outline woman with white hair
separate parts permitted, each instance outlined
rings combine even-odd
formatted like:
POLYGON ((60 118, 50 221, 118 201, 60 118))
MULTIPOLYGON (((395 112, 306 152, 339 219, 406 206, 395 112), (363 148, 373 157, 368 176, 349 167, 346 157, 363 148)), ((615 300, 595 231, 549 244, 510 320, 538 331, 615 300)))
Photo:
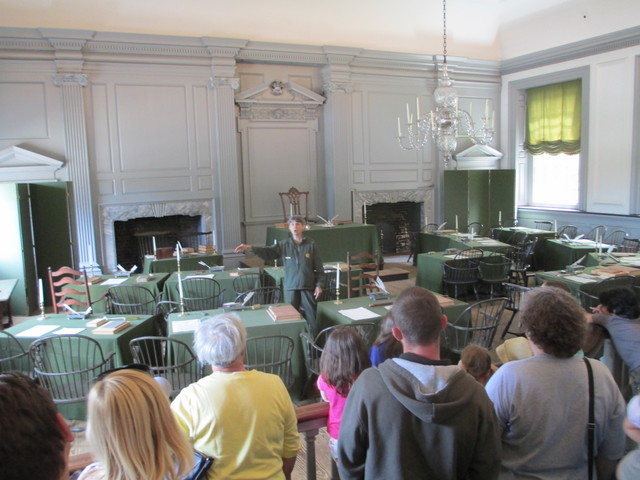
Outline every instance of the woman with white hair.
POLYGON ((244 355, 246 343, 246 331, 239 318, 232 314, 222 314, 211 318, 203 318, 194 335, 194 348, 200 361, 211 365, 212 373, 199 381, 183 389, 173 402, 171 406, 180 426, 189 438, 194 448, 214 458, 214 462, 208 473, 209 480, 250 478, 271 479, 289 479, 294 466, 299 445, 299 436, 294 408, 286 388, 278 376, 244 368, 244 355))

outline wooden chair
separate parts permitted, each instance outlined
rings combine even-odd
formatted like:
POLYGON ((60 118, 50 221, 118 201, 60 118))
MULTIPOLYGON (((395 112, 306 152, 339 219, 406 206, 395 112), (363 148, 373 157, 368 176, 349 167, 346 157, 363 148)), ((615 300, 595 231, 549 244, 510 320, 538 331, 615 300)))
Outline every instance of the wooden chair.
POLYGON ((478 258, 461 258, 446 261, 443 265, 443 277, 442 279, 444 288, 443 291, 454 298, 459 298, 459 287, 471 287, 473 291, 476 301, 479 297, 477 288, 479 272, 478 269, 478 258), (453 286, 453 296, 450 291, 453 286))
POLYGON ((108 309, 109 313, 120 315, 154 315, 156 312, 157 299, 149 289, 143 286, 131 285, 126 286, 121 285, 110 287, 108 291, 108 309))
POLYGON ((378 256, 367 252, 363 252, 353 255, 347 252, 347 281, 346 285, 348 289, 348 298, 352 298, 354 291, 359 297, 364 293, 367 295, 373 291, 379 291, 378 287, 375 285, 375 281, 379 274, 379 269, 378 256), (353 275, 353 268, 364 270, 361 275, 353 275))
POLYGON ((24 349, 16 337, 10 333, 5 331, 0 331, 0 372, 19 371, 29 376, 33 376, 29 354, 29 352, 24 350, 24 349))
POLYGON ((70 267, 64 266, 54 271, 48 266, 48 273, 50 292, 54 313, 59 314, 64 308, 64 304, 74 307, 81 306, 86 308, 92 305, 89 286, 88 278, 86 274, 86 270, 81 271, 73 269, 70 267))
POLYGON ((483 300, 473 304, 468 307, 452 322, 448 323, 444 331, 445 335, 446 345, 449 351, 459 355, 466 346, 470 344, 476 344, 486 348, 490 349, 503 311, 507 303, 507 298, 494 298, 496 299, 483 300))
POLYGON ((503 291, 502 285, 508 282, 510 277, 510 271, 512 264, 511 260, 504 257, 495 255, 484 258, 478 262, 478 276, 479 274, 480 285, 484 284, 489 285, 489 294, 490 298, 494 298, 495 290, 503 291))
POLYGON ((551 231, 553 228, 553 223, 549 221, 534 221, 535 227, 536 229, 541 230, 551 231))
POLYGON ((303 192, 292 186, 287 192, 279 192, 283 213, 284 222, 287 222, 291 215, 302 216, 308 222, 308 201, 309 191, 303 192))
POLYGON ((615 245, 613 246, 619 247, 628 236, 627 232, 623 230, 616 230, 607 235, 608 236, 604 239, 603 243, 610 245, 615 245))
POLYGON ((145 364, 151 368, 153 375, 166 378, 172 384, 172 398, 176 395, 185 387, 199 380, 203 376, 204 368, 189 345, 179 340, 161 336, 146 336, 130 339, 129 346, 134 362, 145 364))
POLYGON ((334 329, 339 328, 354 328, 363 338, 368 348, 372 345, 379 332, 379 326, 376 322, 364 321, 356 321, 350 324, 338 325, 328 327, 319 332, 314 338, 307 332, 300 333, 308 376, 312 374, 320 375, 320 370, 319 363, 322 352, 327 339, 334 329))
POLYGON ((237 302, 244 303, 246 299, 245 305, 249 306, 258 305, 263 305, 276 304, 282 302, 282 292, 279 287, 272 286, 268 287, 260 287, 245 292, 237 296, 235 300, 237 302), (251 294, 250 298, 246 298, 251 294))
POLYGON ((514 283, 524 286, 528 286, 528 277, 527 272, 532 269, 534 251, 537 241, 537 237, 536 237, 521 244, 517 245, 513 252, 512 261, 512 265, 510 271, 510 280, 514 283))
POLYGON ((480 222, 472 222, 467 225, 467 233, 471 233, 472 229, 474 233, 475 234, 479 236, 481 235, 484 227, 482 223, 480 222))
POLYGON ((105 356, 99 343, 92 338, 77 334, 70 334, 66 335, 54 335, 35 340, 31 345, 29 352, 33 364, 35 376, 43 387, 49 391, 56 404, 64 404, 81 402, 85 401, 92 384, 94 378, 103 372, 112 368, 115 351, 105 356))
POLYGON ((272 374, 278 375, 288 389, 293 385, 294 380, 291 362, 294 348, 294 342, 290 337, 282 335, 270 335, 247 338, 244 361, 246 370, 252 369, 272 374))
POLYGON ((201 277, 199 278, 188 278, 182 279, 183 297, 185 311, 199 311, 216 309, 222 307, 222 302, 224 290, 222 290, 219 284, 215 279, 201 277))
POLYGON ((640 239, 633 239, 625 238, 621 243, 618 251, 622 252, 631 253, 638 253, 640 250, 640 239))
POLYGON ((276 286, 276 280, 265 272, 243 272, 233 279, 233 286, 236 297, 248 291, 262 287, 272 287, 276 286))
POLYGON ((511 315, 504 328, 501 335, 501 339, 503 340, 507 334, 518 336, 524 335, 522 332, 513 332, 509 330, 512 324, 512 323, 519 311, 519 306, 524 293, 530 290, 531 288, 511 283, 506 283, 504 284, 508 300, 505 309, 511 312, 511 315))
POLYGON ((606 226, 602 225, 597 225, 599 226, 594 227, 588 232, 585 234, 584 238, 594 240, 596 240, 596 236, 597 237, 602 241, 607 230, 606 226))
POLYGON ((322 293, 318 301, 332 301, 336 299, 336 269, 324 269, 324 278, 322 288, 322 293))
POLYGON ((572 225, 565 225, 560 228, 557 233, 558 238, 564 238, 564 234, 565 235, 570 239, 576 238, 578 230, 576 226, 572 225))

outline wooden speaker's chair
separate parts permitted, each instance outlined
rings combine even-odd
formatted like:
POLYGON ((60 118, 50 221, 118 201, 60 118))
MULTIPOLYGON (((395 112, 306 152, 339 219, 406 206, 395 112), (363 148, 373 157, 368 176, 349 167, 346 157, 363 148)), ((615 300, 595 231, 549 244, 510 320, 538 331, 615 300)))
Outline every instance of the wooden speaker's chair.
POLYGON ((368 295, 371 292, 380 290, 375 283, 376 279, 379 275, 379 269, 378 256, 367 252, 363 252, 353 255, 347 252, 347 281, 346 285, 348 288, 348 298, 352 298, 352 296, 360 296, 364 293, 368 295), (353 269, 361 269, 362 273, 354 276, 353 269))
POLYGON ((179 340, 161 336, 146 336, 130 340, 129 346, 134 362, 144 364, 150 367, 154 375, 166 378, 172 384, 172 398, 176 395, 185 387, 199 380, 203 376, 204 368, 189 345, 179 340))
POLYGON ((0 331, 0 372, 19 371, 27 375, 32 376, 33 374, 29 354, 29 352, 25 350, 16 337, 10 333, 5 331, 0 331))
POLYGON ((50 292, 54 313, 60 313, 64 309, 63 305, 65 304, 75 309, 78 307, 85 307, 83 310, 92 305, 90 293, 88 278, 86 274, 86 270, 80 271, 64 266, 54 271, 48 266, 48 273, 50 292))
POLYGON ((50 336, 39 339, 32 343, 29 352, 33 365, 35 377, 39 380, 40 384, 48 390, 56 404, 64 404, 81 402, 85 401, 94 378, 103 372, 113 367, 114 351, 105 356, 99 343, 92 338, 82 335, 72 334, 50 336))
POLYGON ((278 375, 282 380, 286 387, 289 388, 293 385, 292 358, 294 347, 294 342, 290 337, 281 335, 271 335, 248 338, 246 344, 244 364, 246 369, 252 369, 272 374, 278 375))
POLYGON ((476 344, 489 349, 491 348, 494 336, 503 311, 507 303, 507 298, 497 298, 493 299, 485 300, 473 304, 468 307, 452 322, 448 323, 445 329, 445 335, 446 345, 449 351, 460 354, 465 347, 470 344, 476 344))
POLYGON ((154 315, 156 312, 157 299, 149 289, 142 286, 130 285, 128 286, 121 285, 110 287, 108 291, 108 299, 109 313, 121 315, 154 315))
POLYGON ((248 306, 259 305, 265 305, 281 303, 282 301, 282 292, 279 287, 272 286, 268 287, 260 287, 245 292, 237 296, 235 300, 237 302, 244 303, 248 306))
POLYGON ((286 223, 291 215, 301 216, 308 222, 308 201, 309 191, 303 192, 292 186, 287 192, 279 192, 283 213, 284 220, 286 223))
POLYGON ((219 283, 214 279, 202 277, 195 277, 182 279, 183 297, 185 311, 199 311, 216 309, 222 307, 222 302, 224 290, 221 288, 219 283))

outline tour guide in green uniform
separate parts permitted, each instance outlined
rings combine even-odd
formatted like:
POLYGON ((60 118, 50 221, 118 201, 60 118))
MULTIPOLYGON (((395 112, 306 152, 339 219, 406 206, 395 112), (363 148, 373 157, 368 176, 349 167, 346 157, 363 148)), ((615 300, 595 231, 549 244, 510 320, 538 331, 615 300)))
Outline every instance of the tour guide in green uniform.
POLYGON ((298 311, 302 305, 309 329, 314 336, 317 332, 316 327, 316 302, 322 293, 324 270, 318 248, 312 240, 303 236, 305 221, 301 216, 292 216, 287 223, 292 236, 283 241, 277 242, 272 246, 260 247, 254 247, 250 245, 242 244, 235 248, 236 253, 245 252, 250 250, 265 261, 281 260, 284 267, 284 289, 285 301, 292 304, 298 311))

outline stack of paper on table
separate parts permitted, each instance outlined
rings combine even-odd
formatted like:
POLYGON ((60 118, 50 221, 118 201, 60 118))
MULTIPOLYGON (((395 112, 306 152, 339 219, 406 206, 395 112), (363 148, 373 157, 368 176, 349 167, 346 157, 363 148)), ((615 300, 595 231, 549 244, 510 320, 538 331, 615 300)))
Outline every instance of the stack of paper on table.
POLYGON ((115 285, 119 285, 127 281, 128 277, 121 277, 119 278, 114 278, 108 279, 104 281, 103 285, 111 285, 111 286, 115 285))
POLYGON ((118 319, 113 319, 98 327, 92 330, 92 334, 96 334, 111 335, 119 332, 125 329, 131 325, 130 322, 123 318, 118 319))
POLYGON ((291 305, 273 305, 268 307, 267 312, 271 318, 275 321, 282 321, 301 320, 302 318, 301 314, 291 305))
POLYGON ((377 318, 382 316, 364 307, 360 307, 356 308, 339 310, 339 313, 350 319, 355 321, 360 320, 364 320, 377 318))

